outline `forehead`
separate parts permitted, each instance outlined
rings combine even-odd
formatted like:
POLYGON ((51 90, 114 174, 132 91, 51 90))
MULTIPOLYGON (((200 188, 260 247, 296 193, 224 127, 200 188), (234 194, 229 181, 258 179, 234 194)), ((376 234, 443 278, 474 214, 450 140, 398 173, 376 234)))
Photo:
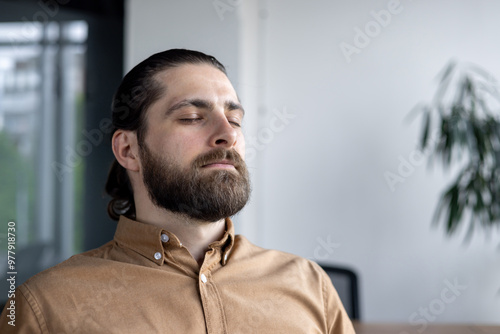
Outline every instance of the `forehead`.
POLYGON ((194 94, 206 98, 214 98, 220 95, 226 98, 231 97, 238 99, 236 93, 231 83, 225 74, 220 70, 211 65, 205 64, 184 64, 158 73, 155 78, 165 87, 164 95, 170 99, 183 98, 194 94))

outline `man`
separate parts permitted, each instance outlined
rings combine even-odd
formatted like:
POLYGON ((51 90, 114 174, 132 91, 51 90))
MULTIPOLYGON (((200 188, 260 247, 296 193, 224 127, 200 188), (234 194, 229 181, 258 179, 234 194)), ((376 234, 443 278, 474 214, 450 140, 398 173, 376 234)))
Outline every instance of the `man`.
POLYGON ((6 310, 2 315, 0 331, 22 333, 339 333, 354 333, 352 326, 328 277, 317 264, 290 254, 259 248, 241 236, 235 236, 231 217, 244 207, 250 196, 249 176, 244 162, 245 144, 241 127, 245 112, 221 64, 214 58, 199 52, 176 49, 155 54, 138 65, 125 76, 114 98, 112 149, 116 159, 110 171, 106 189, 112 198, 108 208, 110 216, 118 221, 115 239, 97 249, 72 257, 64 262, 35 276, 18 288, 16 295, 16 328, 9 325, 6 310))

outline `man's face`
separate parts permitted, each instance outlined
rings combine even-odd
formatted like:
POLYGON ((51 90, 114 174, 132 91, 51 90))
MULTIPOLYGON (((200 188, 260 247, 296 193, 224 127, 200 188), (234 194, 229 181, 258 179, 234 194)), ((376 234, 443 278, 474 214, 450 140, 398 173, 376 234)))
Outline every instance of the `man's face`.
POLYGON ((182 213, 202 221, 216 221, 235 214, 242 209, 248 200, 250 192, 249 176, 243 159, 245 145, 241 127, 244 113, 233 87, 224 73, 209 65, 193 65, 189 64, 170 69, 159 74, 156 78, 166 87, 163 96, 148 109, 146 117, 147 130, 143 143, 140 143, 140 156, 144 183, 154 204, 171 211, 182 213))

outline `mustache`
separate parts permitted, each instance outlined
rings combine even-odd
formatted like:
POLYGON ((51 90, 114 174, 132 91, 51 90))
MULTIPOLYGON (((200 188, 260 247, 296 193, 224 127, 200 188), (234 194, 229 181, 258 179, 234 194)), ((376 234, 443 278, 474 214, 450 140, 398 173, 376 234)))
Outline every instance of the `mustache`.
POLYGON ((232 149, 229 150, 221 148, 219 148, 200 155, 193 161, 193 167, 197 168, 223 160, 228 160, 233 164, 236 169, 240 168, 244 163, 244 162, 240 155, 236 150, 232 149))

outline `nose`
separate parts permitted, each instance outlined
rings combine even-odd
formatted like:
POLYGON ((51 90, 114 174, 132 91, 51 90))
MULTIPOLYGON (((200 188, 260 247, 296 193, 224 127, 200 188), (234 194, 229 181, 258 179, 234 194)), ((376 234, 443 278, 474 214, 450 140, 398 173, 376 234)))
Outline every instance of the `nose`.
POLYGON ((238 135, 237 131, 231 123, 227 120, 225 116, 215 119, 214 122, 214 129, 212 134, 210 138, 210 146, 214 147, 218 147, 229 148, 234 147, 237 141, 237 135, 238 135))

